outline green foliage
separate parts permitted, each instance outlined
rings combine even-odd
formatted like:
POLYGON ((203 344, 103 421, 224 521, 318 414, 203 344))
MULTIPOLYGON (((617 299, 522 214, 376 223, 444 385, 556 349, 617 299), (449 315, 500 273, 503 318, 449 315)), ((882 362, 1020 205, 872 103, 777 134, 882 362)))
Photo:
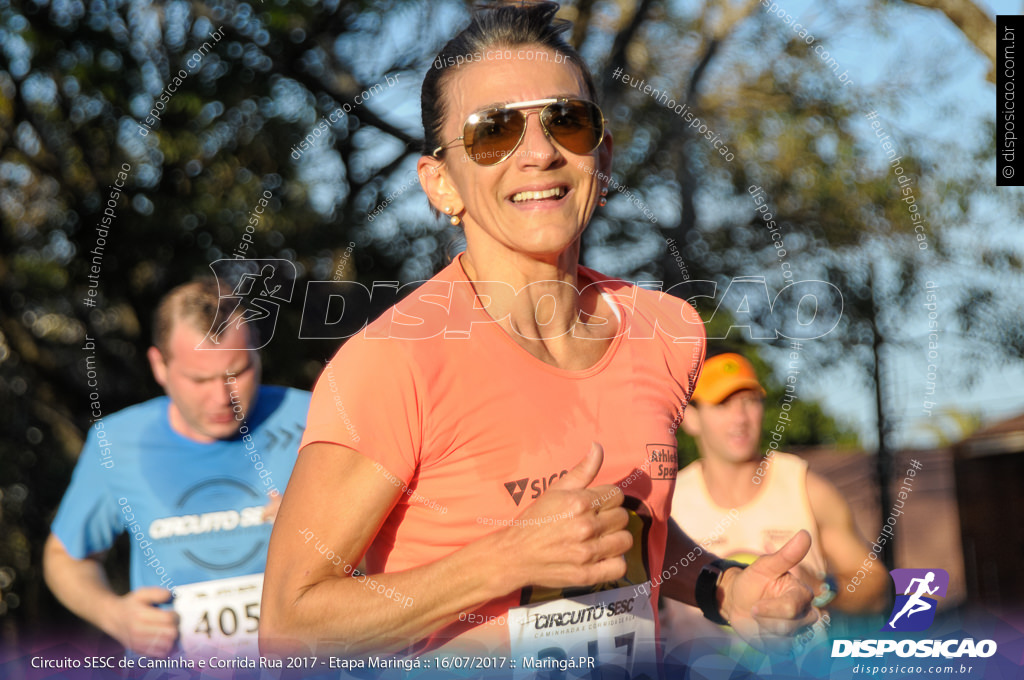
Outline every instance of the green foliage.
MULTIPOLYGON (((284 309, 265 359, 265 380, 309 388, 338 341, 299 341, 297 329, 306 281, 339 277, 363 282, 426 279, 447 259, 452 233, 430 214, 419 190, 405 192, 373 223, 366 217, 390 192, 411 182, 419 147, 418 86, 432 56, 465 20, 465 2, 197 2, 143 3, 136 0, 46 3, 0 0, 0 393, 4 408, 0 440, 0 608, 18 622, 50 621, 65 613, 41 592, 40 548, 90 422, 91 390, 86 383, 84 337, 96 338, 101 408, 107 414, 158 393, 144 358, 153 307, 164 292, 236 250, 260 195, 271 192, 270 206, 254 228, 249 256, 290 259, 300 270, 296 299, 284 309), (96 273, 93 269, 99 226, 121 164, 130 165, 96 273), (354 105, 350 114, 296 158, 295 147, 341 105, 354 105), (355 106, 356 97, 388 76, 407 84, 355 106), (215 28, 224 33, 194 68, 188 64, 215 28), (159 102, 160 119, 144 134, 139 125, 159 102), (97 306, 86 306, 91 274, 98 278, 97 306), (165 91, 181 68, 189 72, 173 93, 165 91)), ((775 248, 749 198, 748 186, 762 186, 773 208, 797 279, 821 278, 841 287, 846 305, 842 324, 831 336, 804 347, 807 372, 845 361, 871 366, 873 338, 912 342, 895 333, 927 271, 966 255, 938 226, 968 224, 977 203, 996 196, 986 173, 995 152, 990 133, 966 153, 930 139, 901 139, 904 169, 918 177, 918 202, 932 215, 929 258, 919 258, 905 205, 873 139, 862 134, 867 106, 897 110, 910 84, 925 92, 944 76, 941 65, 881 92, 844 89, 820 59, 776 17, 740 11, 735 3, 715 9, 643 2, 577 2, 562 11, 578 21, 572 38, 593 66, 616 143, 615 178, 658 214, 658 224, 638 218, 637 207, 615 191, 584 235, 583 261, 611 275, 676 283, 685 277, 665 239, 672 237, 691 278, 725 282, 733 276, 761 275, 777 290, 784 283, 775 248), (670 92, 726 141, 736 158, 728 161, 673 110, 610 76, 616 66, 670 92), (896 262, 872 277, 879 251, 896 262)), ((949 300, 971 331, 1021 352, 1020 314, 1007 314, 999 281, 983 281, 949 300)), ((811 402, 799 400, 784 445, 848 443, 851 435, 811 402)), ((744 347, 770 388, 766 424, 773 423, 780 387, 759 355, 784 352, 785 346, 744 347)), ((974 266, 996 273, 1021 263, 1007 248, 982 244, 974 266)), ((890 12, 890 2, 829 6, 835 20, 890 12)))
MULTIPOLYGON (((331 279, 350 242, 358 242, 342 276, 364 280, 405 278, 416 247, 421 271, 437 266, 444 254, 417 241, 443 233, 444 226, 425 217, 400 236, 379 237, 366 230, 365 212, 396 171, 391 159, 375 153, 374 130, 398 140, 398 150, 414 137, 380 117, 370 105, 358 107, 298 163, 292 149, 316 127, 317 121, 391 73, 416 83, 423 69, 413 55, 396 51, 375 61, 346 58, 339 41, 362 33, 354 24, 376 17, 380 2, 266 4, 183 2, 150 4, 99 0, 87 3, 0 3, 0 329, 0 394, 5 410, 0 441, 0 585, 8 596, 0 600, 6 620, 39 621, 65 614, 45 593, 39 567, 42 544, 91 420, 93 401, 107 414, 159 393, 144 358, 154 305, 168 289, 197 275, 210 274, 210 262, 234 254, 262 196, 271 195, 269 206, 256 221, 246 256, 295 261, 301 276, 291 305, 285 307, 265 363, 265 380, 309 388, 338 341, 298 341, 298 323, 307 279, 331 279), (85 336, 96 340, 97 388, 87 386, 85 336), (339 169, 316 183, 316 172, 322 167, 339 169)), ((421 3, 395 2, 390 7, 430 13, 421 3)))
MULTIPOLYGON (((783 451, 802 446, 831 446, 837 449, 858 448, 859 442, 856 433, 849 427, 826 413, 817 402, 801 397, 801 376, 806 376, 807 362, 801 352, 788 352, 780 370, 776 370, 765 360, 761 346, 739 339, 726 342, 710 339, 708 349, 710 353, 727 351, 739 353, 751 362, 766 393, 761 442, 765 454, 771 433, 778 424, 782 430, 778 449, 783 451), (796 398, 789 401, 788 421, 780 420, 787 376, 793 374, 796 398)), ((676 432, 680 468, 699 458, 695 441, 680 428, 676 432)), ((728 315, 720 312, 706 322, 707 333, 713 338, 724 336, 735 321, 728 315)))

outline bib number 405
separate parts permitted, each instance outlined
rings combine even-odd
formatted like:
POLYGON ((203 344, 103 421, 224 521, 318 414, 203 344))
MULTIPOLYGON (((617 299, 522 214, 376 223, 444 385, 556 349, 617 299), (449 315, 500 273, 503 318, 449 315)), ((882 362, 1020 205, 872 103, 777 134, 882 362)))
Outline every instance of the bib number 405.
POLYGON ((238 633, 241 625, 246 634, 257 633, 259 624, 259 602, 252 602, 244 605, 244 612, 238 611, 232 606, 226 606, 222 608, 215 614, 209 610, 204 611, 195 628, 194 633, 204 635, 210 640, 218 633, 225 637, 231 637, 238 633), (211 624, 211 614, 213 614, 213 621, 211 624))
POLYGON ((258 634, 263 574, 254 574, 179 586, 176 588, 174 607, 180 618, 180 642, 183 652, 200 657, 210 654, 258 655, 258 634))

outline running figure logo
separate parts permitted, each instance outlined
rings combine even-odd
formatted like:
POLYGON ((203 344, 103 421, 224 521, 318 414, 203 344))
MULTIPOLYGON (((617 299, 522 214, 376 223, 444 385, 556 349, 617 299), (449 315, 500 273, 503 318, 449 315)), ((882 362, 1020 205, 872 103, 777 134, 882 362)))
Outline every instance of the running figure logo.
POLYGON ((211 263, 220 291, 217 314, 214 322, 200 346, 203 349, 218 349, 222 335, 231 328, 251 324, 257 338, 252 349, 260 349, 269 343, 275 329, 281 303, 290 302, 294 290, 296 271, 294 263, 283 259, 260 259, 250 260, 222 259, 211 263))
POLYGON ((896 587, 897 596, 889 621, 882 630, 910 632, 926 630, 933 622, 937 606, 937 597, 945 597, 948 588, 949 576, 944 569, 894 569, 891 574, 896 587))

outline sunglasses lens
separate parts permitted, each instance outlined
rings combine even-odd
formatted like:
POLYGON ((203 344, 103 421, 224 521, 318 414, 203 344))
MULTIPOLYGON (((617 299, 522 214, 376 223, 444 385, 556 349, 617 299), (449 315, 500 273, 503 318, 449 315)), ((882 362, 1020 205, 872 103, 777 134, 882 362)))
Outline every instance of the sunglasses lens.
POLYGON ((559 144, 569 151, 576 154, 587 154, 594 150, 600 143, 603 137, 603 115, 595 103, 579 100, 553 103, 544 108, 541 114, 541 120, 544 126, 559 144))
POLYGON ((525 116, 521 111, 508 109, 498 109, 475 114, 467 124, 464 130, 464 143, 468 154, 472 160, 481 165, 493 165, 501 161, 514 150, 522 136, 525 128, 525 116))

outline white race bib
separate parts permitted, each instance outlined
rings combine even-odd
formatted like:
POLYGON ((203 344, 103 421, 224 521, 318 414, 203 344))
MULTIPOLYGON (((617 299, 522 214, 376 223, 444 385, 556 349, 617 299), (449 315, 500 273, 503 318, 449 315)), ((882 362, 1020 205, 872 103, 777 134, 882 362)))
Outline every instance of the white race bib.
POLYGON ((220 655, 244 656, 252 658, 258 657, 258 629, 263 581, 263 573, 209 581, 175 587, 174 609, 179 615, 180 644, 186 656, 196 658, 220 655))
MULTIPOLYGON (((568 674, 561 677, 590 677, 591 668, 612 665, 625 669, 629 677, 637 677, 639 668, 653 667, 656 662, 655 622, 649 595, 643 595, 644 586, 630 586, 621 588, 510 609, 508 614, 511 653, 516 665, 515 678, 521 678, 549 670, 563 670, 568 674)), ((649 581, 645 591, 651 593, 649 581)))

